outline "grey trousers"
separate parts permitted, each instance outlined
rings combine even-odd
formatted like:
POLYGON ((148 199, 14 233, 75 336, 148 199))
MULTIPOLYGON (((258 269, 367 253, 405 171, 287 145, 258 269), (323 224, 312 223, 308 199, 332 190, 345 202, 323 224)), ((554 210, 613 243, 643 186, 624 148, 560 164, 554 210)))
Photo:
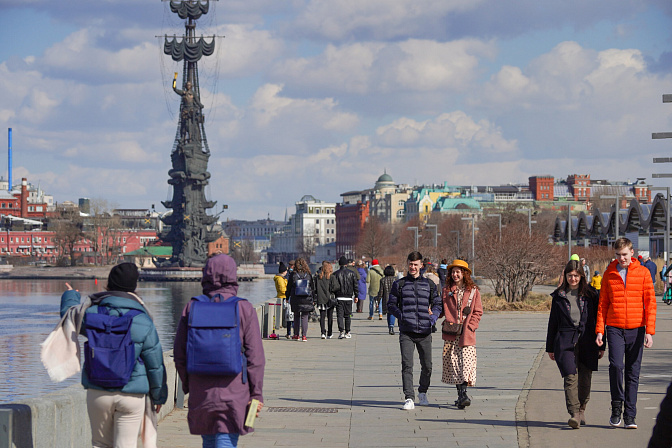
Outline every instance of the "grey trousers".
POLYGON ((402 383, 405 399, 411 399, 415 400, 415 396, 413 384, 413 369, 414 361, 413 359, 415 350, 417 347, 421 366, 421 372, 418 391, 420 393, 426 393, 430 385, 432 369, 432 334, 422 335, 400 332, 399 339, 401 353, 402 371, 402 383))

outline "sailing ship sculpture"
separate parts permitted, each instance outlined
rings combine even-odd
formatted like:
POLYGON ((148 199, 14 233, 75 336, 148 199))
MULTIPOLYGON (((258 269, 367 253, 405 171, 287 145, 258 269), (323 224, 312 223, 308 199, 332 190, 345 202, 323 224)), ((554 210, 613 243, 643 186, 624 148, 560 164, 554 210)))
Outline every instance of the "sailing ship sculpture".
POLYGON ((204 126, 203 105, 200 100, 198 61, 204 56, 212 55, 215 48, 215 35, 209 43, 202 37, 196 38, 196 20, 209 11, 209 1, 190 0, 176 1, 170 0, 170 9, 185 21, 185 34, 181 38, 164 36, 164 53, 171 56, 175 62, 183 61, 182 88, 177 88, 178 72, 173 79, 173 89, 181 98, 178 127, 171 155, 172 168, 168 173, 170 177, 168 183, 172 186, 173 194, 172 199, 161 203, 168 209, 172 209, 172 213, 161 219, 168 226, 160 235, 161 240, 171 243, 173 250, 171 259, 161 266, 198 267, 204 266, 208 255, 208 243, 215 241, 219 237, 218 233, 210 230, 217 218, 207 214, 207 210, 213 208, 217 201, 208 201, 205 196, 205 190, 210 176, 207 166, 210 155, 204 126))

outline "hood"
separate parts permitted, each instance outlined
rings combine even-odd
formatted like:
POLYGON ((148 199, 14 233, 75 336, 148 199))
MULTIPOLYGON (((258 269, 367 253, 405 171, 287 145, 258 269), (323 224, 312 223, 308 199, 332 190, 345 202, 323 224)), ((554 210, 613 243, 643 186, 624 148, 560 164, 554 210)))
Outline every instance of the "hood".
POLYGON ((209 258, 203 270, 203 275, 201 283, 203 289, 203 293, 211 297, 217 294, 221 294, 224 299, 237 295, 238 288, 237 277, 237 269, 235 261, 229 255, 222 254, 209 258))

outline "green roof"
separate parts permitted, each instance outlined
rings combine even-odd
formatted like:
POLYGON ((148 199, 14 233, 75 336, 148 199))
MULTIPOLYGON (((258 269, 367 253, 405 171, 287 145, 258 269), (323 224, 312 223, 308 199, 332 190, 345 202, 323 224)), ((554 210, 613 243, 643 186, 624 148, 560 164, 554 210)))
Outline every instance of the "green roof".
POLYGON ((148 246, 139 249, 135 251, 129 252, 122 254, 125 256, 144 256, 167 257, 172 256, 172 246, 148 246))

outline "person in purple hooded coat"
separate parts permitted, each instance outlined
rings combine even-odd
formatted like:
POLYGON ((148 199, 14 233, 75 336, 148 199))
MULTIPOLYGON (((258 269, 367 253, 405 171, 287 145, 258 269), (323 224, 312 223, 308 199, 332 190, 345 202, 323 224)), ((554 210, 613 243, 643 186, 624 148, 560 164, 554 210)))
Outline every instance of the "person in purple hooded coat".
MULTIPOLYGON (((187 334, 189 317, 192 301, 187 304, 182 313, 175 336, 174 353, 176 368, 181 379, 184 393, 189 394, 188 407, 188 423, 191 434, 202 435, 204 448, 227 446, 237 446, 238 437, 254 430, 244 425, 248 407, 252 399, 260 400, 259 411, 263 405, 262 389, 265 364, 265 359, 259 325, 255 310, 247 300, 238 301, 240 321, 240 335, 247 359, 247 383, 243 383, 241 374, 235 376, 219 376, 187 374, 187 334)), ((202 287, 204 294, 209 296, 214 301, 222 301, 236 295, 238 288, 236 263, 229 255, 219 254, 209 259, 203 269, 202 287)))

